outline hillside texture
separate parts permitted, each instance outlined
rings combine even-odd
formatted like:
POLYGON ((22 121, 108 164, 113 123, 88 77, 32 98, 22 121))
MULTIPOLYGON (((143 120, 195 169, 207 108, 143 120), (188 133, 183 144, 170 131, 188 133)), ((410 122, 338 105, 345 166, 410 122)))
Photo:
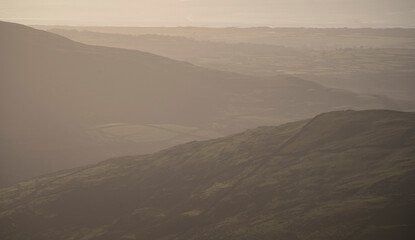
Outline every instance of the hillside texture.
POLYGON ((181 145, 150 155, 125 157, 108 160, 92 166, 58 172, 0 190, 0 239, 206 239, 285 239, 289 240, 306 239, 357 239, 413 239, 415 226, 415 130, 415 114, 380 110, 367 111, 345 111, 322 114, 312 119, 286 124, 276 127, 262 127, 224 138, 181 145))

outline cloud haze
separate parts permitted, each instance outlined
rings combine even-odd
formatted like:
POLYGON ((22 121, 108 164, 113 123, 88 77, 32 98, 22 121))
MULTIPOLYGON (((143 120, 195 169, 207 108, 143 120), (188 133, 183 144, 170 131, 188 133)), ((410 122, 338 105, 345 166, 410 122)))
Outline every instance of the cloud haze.
POLYGON ((415 1, 409 0, 279 0, 87 0, 2 0, 0 4, 0 20, 18 22, 28 24, 56 24, 79 25, 129 25, 154 26, 158 25, 169 26, 257 26, 310 26, 389 27, 395 26, 414 27, 415 1))

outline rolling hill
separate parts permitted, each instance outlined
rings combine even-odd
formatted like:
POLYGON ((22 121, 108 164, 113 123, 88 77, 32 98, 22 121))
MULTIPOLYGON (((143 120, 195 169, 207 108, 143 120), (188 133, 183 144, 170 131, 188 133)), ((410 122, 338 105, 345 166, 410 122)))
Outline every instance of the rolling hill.
POLYGON ((382 97, 356 94, 338 89, 329 89, 315 83, 284 75, 273 77, 254 77, 206 69, 184 62, 177 61, 145 52, 115 48, 92 46, 79 43, 58 35, 16 24, 0 22, 0 85, 0 132, 1 186, 33 176, 70 167, 79 166, 112 157, 148 153, 191 140, 206 140, 262 125, 272 125, 310 117, 321 112, 345 109, 366 109, 377 108, 400 109, 393 101, 382 97))
POLYGON ((321 114, 311 119, 289 123, 275 127, 262 127, 226 137, 205 141, 197 141, 173 147, 154 154, 116 158, 94 165, 59 172, 41 177, 0 190, 0 238, 5 240, 24 239, 178 239, 285 239, 289 240, 318 239, 376 240, 385 239, 413 239, 415 226, 415 194, 413 186, 415 175, 415 114, 382 110, 364 111, 340 111, 321 114))

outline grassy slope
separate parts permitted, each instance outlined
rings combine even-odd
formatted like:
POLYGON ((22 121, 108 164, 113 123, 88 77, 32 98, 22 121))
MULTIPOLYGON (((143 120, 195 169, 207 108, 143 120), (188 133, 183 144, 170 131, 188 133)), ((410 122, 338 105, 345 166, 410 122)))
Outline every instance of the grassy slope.
POLYGON ((73 239, 312 239, 411 239, 415 221, 413 214, 415 199, 412 184, 415 179, 415 114, 386 111, 346 111, 323 114, 311 120, 296 122, 274 127, 263 127, 227 137, 201 142, 193 142, 168 149, 152 155, 120 158, 106 161, 97 165, 59 172, 1 190, 0 215, 2 239, 73 239))

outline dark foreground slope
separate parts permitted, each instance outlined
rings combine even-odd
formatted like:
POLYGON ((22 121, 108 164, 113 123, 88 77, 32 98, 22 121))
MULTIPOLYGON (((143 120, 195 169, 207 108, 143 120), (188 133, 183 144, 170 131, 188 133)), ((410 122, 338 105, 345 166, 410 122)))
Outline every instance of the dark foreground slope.
POLYGON ((0 195, 0 239, 288 239, 349 239, 413 239, 415 226, 415 190, 413 186, 415 179, 415 113, 380 111, 347 111, 322 114, 312 119, 287 124, 276 127, 263 127, 227 137, 201 142, 191 142, 150 155, 112 159, 93 166, 64 171, 42 177, 1 190, 0 195))
POLYGON ((191 140, 206 140, 258 126, 275 124, 309 117, 322 112, 344 109, 395 108, 394 104, 386 99, 374 96, 362 96, 348 92, 324 88, 320 85, 290 77, 258 78, 210 70, 185 63, 138 51, 84 45, 57 35, 15 24, 0 22, 0 186, 49 172, 96 162, 101 159, 126 155, 148 153, 191 140))

